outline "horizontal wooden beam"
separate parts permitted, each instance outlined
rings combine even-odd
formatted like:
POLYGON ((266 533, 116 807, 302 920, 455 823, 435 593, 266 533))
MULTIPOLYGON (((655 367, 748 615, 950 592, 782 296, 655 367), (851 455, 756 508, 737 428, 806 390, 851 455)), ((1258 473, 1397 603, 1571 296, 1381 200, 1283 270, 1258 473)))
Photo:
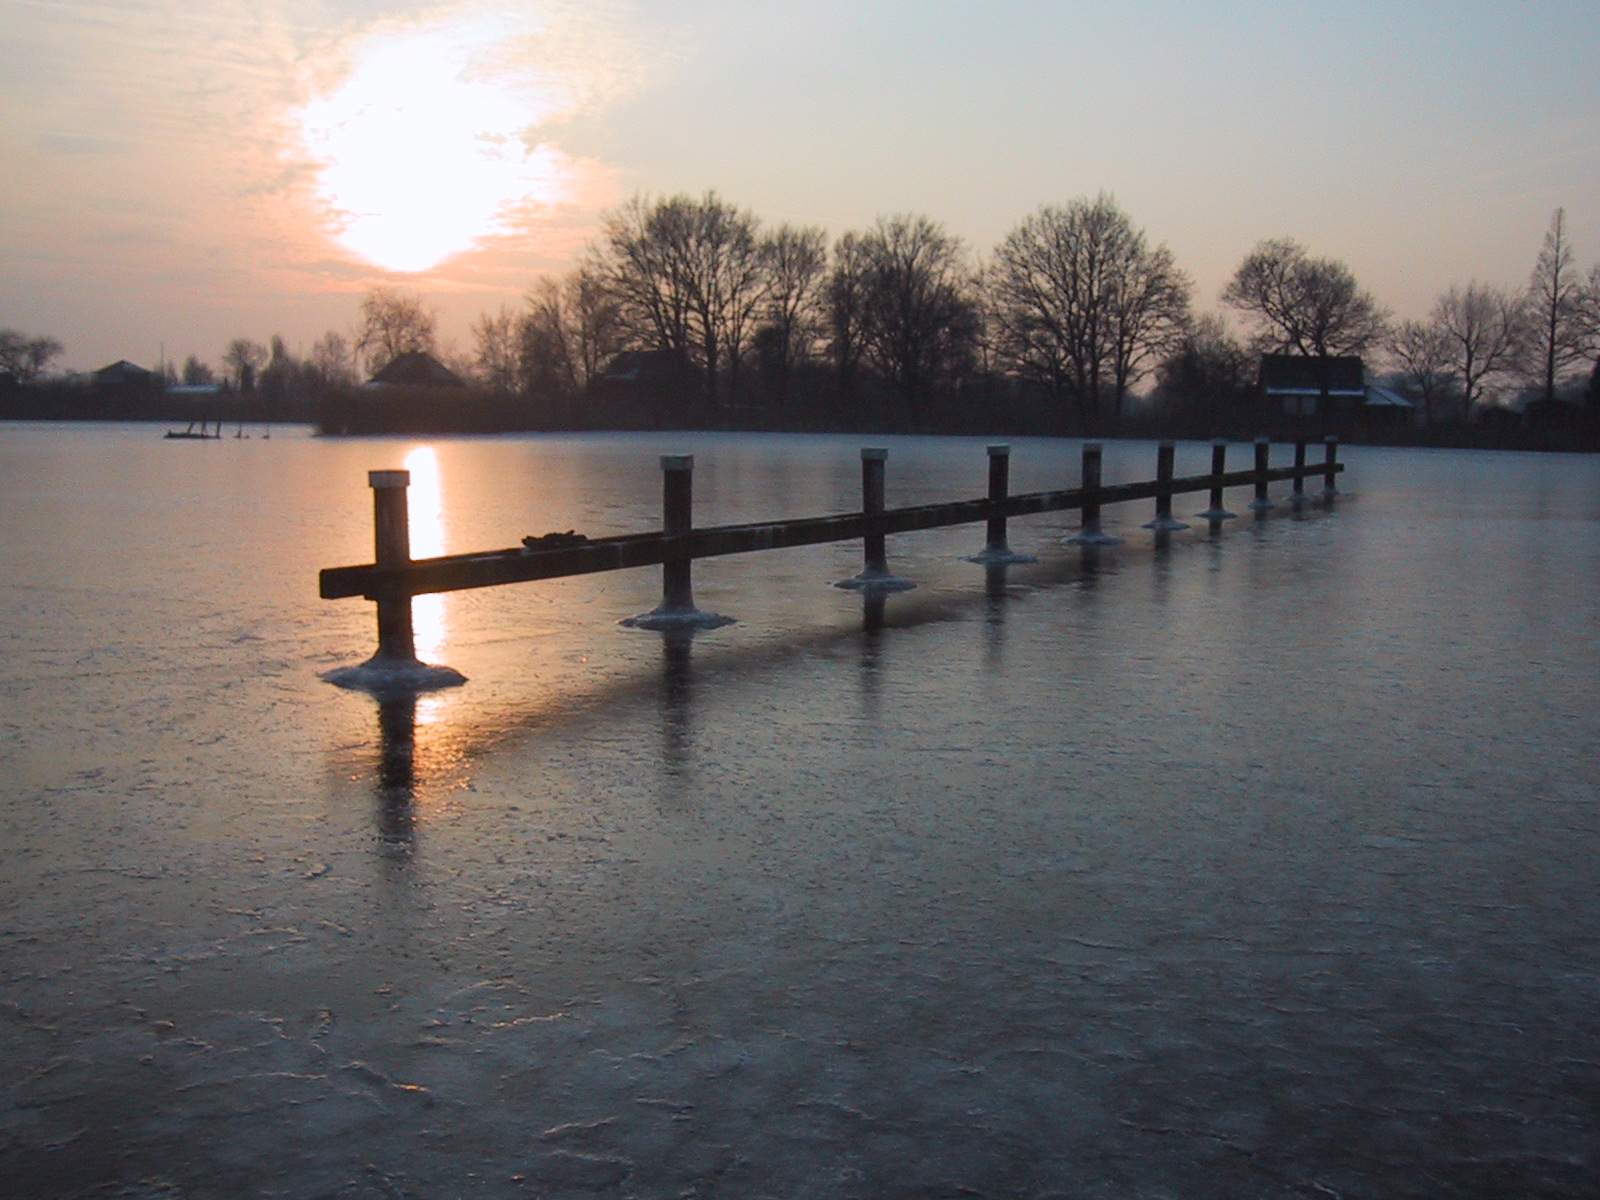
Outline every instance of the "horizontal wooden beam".
MULTIPOLYGON (((872 533, 902 533, 985 521, 991 516, 1014 517, 1082 508, 1087 494, 1082 488, 1016 495, 998 504, 984 498, 891 509, 872 519, 861 513, 701 528, 672 538, 659 531, 609 537, 548 549, 514 548, 413 560, 405 565, 381 568, 372 564, 327 568, 320 572, 320 594, 323 599, 429 594, 656 565, 672 558, 696 559, 857 539, 872 533)), ((1096 497, 1104 504, 1256 484, 1264 475, 1252 469, 1213 475, 1178 477, 1165 486, 1156 481, 1101 486, 1096 497)), ((1264 479, 1271 482, 1343 472, 1343 463, 1267 469, 1264 479)))

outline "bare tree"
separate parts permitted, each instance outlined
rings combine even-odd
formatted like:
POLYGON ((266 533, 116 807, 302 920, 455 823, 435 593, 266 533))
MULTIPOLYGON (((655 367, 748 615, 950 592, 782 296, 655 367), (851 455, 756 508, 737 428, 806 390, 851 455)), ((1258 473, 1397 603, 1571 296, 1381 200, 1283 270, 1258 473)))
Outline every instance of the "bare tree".
POLYGON ((859 234, 848 232, 838 238, 834 246, 832 265, 823 284, 822 297, 827 334, 827 348, 839 394, 846 404, 853 404, 857 397, 858 376, 864 352, 864 326, 868 286, 868 260, 859 234))
POLYGON ((236 338, 229 343, 223 355, 223 363, 228 369, 238 391, 244 393, 254 391, 256 373, 267 359, 267 347, 246 338, 236 338))
POLYGON ((578 269, 562 280, 544 279, 528 294, 526 309, 518 325, 519 375, 524 391, 531 395, 553 395, 570 399, 582 394, 601 373, 607 362, 627 343, 619 306, 591 263, 578 269))
POLYGON ((630 341, 636 345, 673 352, 687 359, 690 353, 689 316, 689 290, 685 273, 676 260, 675 246, 686 239, 677 229, 684 221, 685 199, 655 203, 642 196, 636 196, 603 217, 602 245, 596 250, 591 268, 615 300, 630 341))
POLYGON ((0 329, 0 371, 8 372, 19 381, 28 382, 38 377, 53 359, 62 354, 63 346, 56 338, 46 336, 30 337, 12 329, 0 329))
POLYGON ((1558 208, 1554 212, 1531 277, 1528 292, 1530 315, 1530 348, 1537 360, 1537 368, 1545 401, 1554 400, 1557 382, 1563 374, 1585 362, 1590 355, 1591 343, 1583 322, 1584 295, 1583 281, 1573 262, 1573 250, 1566 234, 1564 209, 1558 208))
POLYGON ((1425 425, 1431 426, 1435 421, 1435 405, 1448 394, 1452 380, 1453 345, 1451 335, 1435 320, 1425 321, 1405 320, 1390 328, 1385 347, 1399 368, 1405 383, 1423 401, 1425 425))
POLYGON ((1329 357, 1362 354, 1383 340, 1388 316, 1367 291, 1361 290, 1348 266, 1332 258, 1314 258, 1290 238, 1264 240, 1246 257, 1222 293, 1222 302, 1240 312, 1256 326, 1255 348, 1262 352, 1290 352, 1321 360, 1321 412, 1328 411, 1329 357))
POLYGON ((273 335, 269 342, 267 361, 260 375, 260 388, 268 413, 277 413, 279 405, 298 393, 301 375, 301 366, 290 352, 281 335, 273 335))
POLYGON ((481 314, 471 327, 475 342, 474 366, 486 385, 493 391, 508 394, 516 390, 519 371, 519 334, 517 314, 503 305, 496 314, 481 314))
POLYGON ((625 346, 625 335, 618 304, 605 288, 601 279, 592 268, 585 266, 571 273, 562 284, 561 293, 573 376, 579 391, 586 390, 601 373, 610 359, 625 346))
POLYGON ((419 295, 389 287, 374 287, 362 300, 354 352, 365 358, 369 369, 381 368, 404 352, 432 352, 436 349, 437 323, 435 314, 425 307, 419 295))
POLYGON ((1592 267, 1584 285, 1580 290, 1577 302, 1577 321, 1588 348, 1591 358, 1600 353, 1600 263, 1592 267))
POLYGON ((1222 301, 1257 324, 1259 344, 1267 350, 1291 351, 1309 357, 1359 355, 1379 342, 1386 329, 1386 315, 1369 294, 1359 288, 1347 265, 1332 259, 1311 257, 1292 238, 1262 241, 1244 260, 1223 292, 1222 301))
POLYGON ((312 345, 309 362, 324 386, 341 387, 353 385, 356 381, 354 352, 347 338, 337 331, 329 330, 312 345))
POLYGON ((719 401, 719 377, 725 366, 736 389, 739 361, 767 282, 756 217, 709 192, 699 200, 683 195, 652 201, 638 196, 605 217, 599 270, 636 339, 655 348, 674 351, 704 371, 706 398, 714 405, 719 401))
POLYGON ((996 250, 989 278, 998 357, 1013 370, 1047 388, 1051 394, 1072 400, 1085 424, 1098 425, 1108 398, 1113 418, 1120 415, 1128 389, 1160 355, 1174 348, 1188 322, 1190 284, 1164 245, 1153 248, 1111 197, 1103 194, 1093 200, 1078 198, 1063 206, 1044 206, 1011 231, 996 250))
POLYGON ((1157 371, 1160 394, 1167 404, 1214 428, 1248 397, 1254 374, 1250 354, 1230 332, 1219 316, 1208 314, 1192 322, 1161 363, 1157 371))
POLYGON ((1513 370, 1525 338, 1526 312, 1522 298, 1506 290, 1471 281, 1464 289, 1454 285, 1436 301, 1431 318, 1447 337, 1450 347, 1450 367, 1459 384, 1463 419, 1470 417, 1474 406, 1483 399, 1490 381, 1513 370))
MULTIPOLYGON (((747 346, 770 285, 769 260, 759 232, 759 223, 753 215, 727 206, 716 207, 708 204, 705 215, 707 227, 706 245, 717 265, 707 272, 712 282, 709 299, 701 308, 702 329, 716 329, 729 374, 729 396, 738 401, 740 369, 747 346)), ((714 376, 708 376, 708 382, 714 387, 714 376)))
POLYGON ((860 329, 866 357, 898 394, 915 421, 925 414, 929 395, 969 363, 976 332, 975 288, 967 269, 963 243, 926 216, 905 214, 879 219, 873 229, 862 236, 859 243, 866 262, 866 289, 860 329))
POLYGON ((763 241, 769 274, 764 316, 777 382, 777 402, 780 413, 787 407, 791 377, 795 367, 810 357, 822 331, 820 301, 827 265, 826 237, 822 229, 781 226, 763 241))
POLYGON ((1163 245, 1147 249, 1142 231, 1123 244, 1124 257, 1112 270, 1110 303, 1108 309, 1113 375, 1113 418, 1120 421, 1129 387, 1139 381, 1154 362, 1180 344, 1190 321, 1191 281, 1177 266, 1170 251, 1163 245))
POLYGON ((215 380, 214 373, 210 367, 196 356, 191 354, 185 360, 182 366, 180 378, 183 385, 188 386, 203 386, 213 384, 215 380))
POLYGON ((518 324, 518 375, 521 391, 539 401, 553 398, 569 400, 578 394, 579 384, 575 362, 567 336, 569 323, 561 283, 549 278, 540 281, 527 297, 527 307, 518 324))

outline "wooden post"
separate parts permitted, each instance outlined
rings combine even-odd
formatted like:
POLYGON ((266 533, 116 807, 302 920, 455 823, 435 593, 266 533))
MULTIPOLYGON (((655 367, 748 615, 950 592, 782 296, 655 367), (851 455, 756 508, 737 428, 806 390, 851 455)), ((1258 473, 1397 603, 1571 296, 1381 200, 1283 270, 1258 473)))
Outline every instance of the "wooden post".
MULTIPOLYGON (((668 537, 685 537, 692 531, 692 501, 693 455, 664 455, 659 459, 663 477, 663 532, 668 537)), ((686 556, 686 547, 664 560, 662 569, 663 595, 659 612, 685 612, 694 610, 692 588, 692 560, 686 556)))
MULTIPOLYGON (((988 498, 992 505, 1006 500, 1009 488, 1009 462, 1010 448, 1008 444, 991 444, 986 447, 989 463, 988 498)), ((987 523, 986 549, 993 552, 1007 552, 1007 520, 1003 514, 991 513, 987 523)))
POLYGON ((1143 527, 1159 532, 1170 532, 1188 528, 1187 524, 1176 520, 1172 515, 1172 494, 1170 487, 1174 475, 1175 445, 1170 441, 1161 441, 1158 446, 1157 483, 1164 488, 1155 498, 1156 514, 1152 521, 1145 523, 1143 527))
POLYGON ((1101 506, 1098 497, 1102 482, 1102 444, 1098 442, 1086 442, 1082 449, 1081 488, 1085 494, 1079 533, 1066 539, 1067 544, 1087 546, 1114 545, 1121 543, 1121 539, 1103 532, 1101 525, 1101 506))
MULTIPOLYGON (((1292 482, 1291 503, 1297 507, 1304 505, 1307 501, 1304 486, 1304 476, 1297 473, 1292 482)), ((1298 437, 1294 444, 1294 465, 1296 469, 1303 469, 1306 465, 1306 449, 1307 443, 1305 437, 1298 437)))
POLYGON ((662 562, 662 601, 656 609, 621 621, 627 627, 668 631, 689 628, 713 628, 732 623, 732 618, 700 611, 695 606, 692 587, 692 559, 689 555, 687 540, 693 529, 692 506, 694 458, 689 454, 661 455, 659 461, 663 476, 663 534, 668 538, 685 539, 676 545, 668 547, 662 562))
MULTIPOLYGON (((984 550, 967 560, 988 565, 1037 561, 1033 556, 1016 553, 1010 549, 1007 539, 1007 517, 992 512, 987 519, 987 536, 984 550)), ((997 505, 1005 501, 1009 494, 1009 465, 1010 447, 1006 444, 992 444, 987 447, 989 465, 988 488, 988 499, 991 505, 997 505)))
MULTIPOLYGON (((409 472, 404 470, 373 470, 368 473, 374 500, 375 564, 379 567, 404 566, 410 562, 408 503, 409 472)), ((402 590, 389 588, 377 597, 378 650, 374 662, 401 664, 416 662, 411 596, 402 590)))
MULTIPOLYGON (((862 471, 863 512, 870 522, 873 517, 881 516, 885 507, 885 482, 887 450, 883 448, 862 448, 860 452, 862 471)), ((885 534, 869 532, 864 536, 864 575, 888 575, 885 534)))
POLYGON ((1334 470, 1337 460, 1338 438, 1334 436, 1327 436, 1325 440, 1325 451, 1324 464, 1327 469, 1324 474, 1324 485, 1323 498, 1330 501, 1339 494, 1335 484, 1336 474, 1334 470))
POLYGON ((1250 505, 1252 510, 1262 512, 1275 508, 1275 503, 1268 497, 1268 481, 1265 474, 1269 469, 1270 447, 1269 438, 1257 437, 1254 443, 1254 469, 1257 475, 1254 487, 1254 498, 1250 505))
POLYGON ((887 448, 865 447, 860 450, 862 469, 862 512, 867 519, 868 529, 863 538, 863 569, 858 575, 836 582, 837 587, 852 589, 874 589, 884 591, 909 590, 915 586, 913 582, 892 575, 887 567, 885 533, 873 529, 874 519, 882 516, 885 510, 885 480, 887 448))
MULTIPOLYGON (((322 678, 338 686, 370 692, 384 700, 421 691, 460 685, 466 681, 463 675, 449 667, 422 663, 417 659, 412 614, 412 592, 403 584, 374 582, 371 591, 363 592, 376 601, 379 645, 375 654, 361 665, 336 668, 323 673, 322 678)), ((409 472, 402 470, 377 470, 368 472, 369 486, 373 489, 375 566, 380 570, 410 565, 408 501, 409 472)))
MULTIPOLYGON (((1214 523, 1232 518, 1236 515, 1223 507, 1223 494, 1224 490, 1220 484, 1215 484, 1210 491, 1208 510, 1196 515, 1214 523)), ((1219 479, 1225 472, 1227 441, 1223 439, 1214 439, 1212 445, 1211 476, 1219 479)))

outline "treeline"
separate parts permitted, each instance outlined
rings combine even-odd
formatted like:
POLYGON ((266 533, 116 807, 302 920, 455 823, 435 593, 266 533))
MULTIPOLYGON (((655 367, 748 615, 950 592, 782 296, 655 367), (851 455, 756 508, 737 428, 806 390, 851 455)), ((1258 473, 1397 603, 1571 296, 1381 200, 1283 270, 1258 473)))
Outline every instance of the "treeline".
POLYGON ((821 229, 763 222, 711 192, 703 197, 636 198, 606 216, 600 236, 571 274, 538 283, 521 309, 483 315, 473 326, 472 370, 482 387, 533 405, 543 422, 608 423, 653 417, 657 423, 802 428, 1001 429, 1040 433, 1148 429, 1205 432, 1283 426, 1282 414, 1265 410, 1255 382, 1260 354, 1285 353, 1315 359, 1363 355, 1370 373, 1418 403, 1424 438, 1480 443, 1477 423, 1507 434, 1507 404, 1558 406, 1544 424, 1600 425, 1600 264, 1580 273, 1561 210, 1555 212, 1525 290, 1469 282, 1446 289, 1425 320, 1396 321, 1340 261, 1316 256, 1290 238, 1262 241, 1243 259, 1219 297, 1244 334, 1217 313, 1197 314, 1190 277, 1108 195, 1045 206, 1019 223, 981 262, 937 222, 919 214, 888 217, 829 242, 821 229), (634 368, 651 378, 646 414, 631 407, 634 368))
MULTIPOLYGON (((1190 277, 1107 195, 1044 206, 1021 221, 982 260, 934 219, 914 214, 890 216, 830 240, 819 227, 763 223, 755 214, 709 193, 633 199, 603 216, 600 233, 570 273, 536 283, 521 306, 479 316, 466 354, 441 349, 436 316, 420 296, 388 287, 368 292, 352 332, 328 331, 301 360, 279 338, 230 342, 218 372, 194 357, 167 372, 170 383, 222 386, 253 419, 316 419, 329 432, 692 427, 1050 433, 1113 432, 1246 433, 1291 429, 1295 420, 1267 407, 1256 385, 1260 354, 1285 353, 1322 361, 1352 355, 1418 405, 1422 429, 1386 431, 1392 437, 1481 444, 1487 428, 1503 443, 1517 422, 1508 403, 1593 441, 1600 433, 1600 264, 1580 272, 1561 211, 1555 213, 1524 290, 1472 282, 1448 287, 1424 320, 1395 321, 1345 265, 1284 238, 1262 241, 1244 258, 1220 295, 1220 312, 1199 313, 1190 277), (471 385, 367 390, 358 381, 408 351, 428 351, 471 385)), ((0 330, 0 367, 18 381, 35 377, 60 344, 0 330)), ((1335 420, 1325 384, 1315 419, 1335 420)))
POLYGON ((981 268, 961 241, 925 215, 897 215, 829 241, 822 229, 784 224, 772 227, 714 194, 634 200, 605 216, 600 237, 571 274, 539 283, 520 312, 504 309, 475 322, 473 363, 480 381, 495 390, 542 402, 550 412, 656 423, 794 428, 1025 429, 1112 428, 1126 416, 1134 385, 1181 349, 1191 326, 1191 284, 1165 246, 1153 245, 1108 196, 1042 209, 1012 233, 981 268))

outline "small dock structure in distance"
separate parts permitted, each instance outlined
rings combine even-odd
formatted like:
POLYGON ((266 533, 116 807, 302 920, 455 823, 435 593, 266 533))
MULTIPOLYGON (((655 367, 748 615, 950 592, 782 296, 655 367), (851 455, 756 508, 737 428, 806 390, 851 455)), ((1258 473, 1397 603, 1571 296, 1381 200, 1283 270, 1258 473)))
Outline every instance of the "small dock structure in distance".
POLYGON ((705 628, 728 623, 730 618, 697 610, 692 595, 692 560, 858 539, 863 542, 863 571, 837 585, 869 592, 891 592, 916 586, 888 569, 887 538, 894 534, 981 522, 987 525, 986 545, 970 561, 991 565, 1030 560, 1009 550, 1006 531, 1008 518, 1079 509, 1082 528, 1066 542, 1091 548, 1119 541, 1100 529, 1100 510, 1105 504, 1155 499, 1155 518, 1144 526, 1161 534, 1188 527, 1171 515, 1174 495, 1209 492, 1209 507, 1196 516, 1217 526, 1234 515, 1222 507, 1226 488, 1253 486, 1252 509, 1260 514, 1276 505, 1267 492, 1273 482, 1291 481, 1291 505, 1309 503, 1304 480, 1321 475, 1325 503, 1337 497, 1337 438, 1328 437, 1322 463, 1307 463, 1306 440, 1295 441, 1293 466, 1271 467, 1269 440, 1256 439, 1251 469, 1226 471, 1227 441, 1214 440, 1209 473, 1175 478, 1173 442, 1160 442, 1154 480, 1110 485, 1101 484, 1102 445, 1085 443, 1078 488, 1009 495, 1009 446, 989 445, 989 495, 979 498, 888 509, 884 505, 887 450, 862 448, 862 510, 846 514, 697 528, 692 524, 692 455, 663 455, 663 524, 661 530, 592 539, 569 533, 525 538, 521 547, 416 559, 410 556, 406 470, 369 471, 374 500, 375 562, 323 569, 319 575, 322 599, 362 597, 377 605, 378 650, 364 665, 329 672, 325 677, 340 685, 379 691, 449 686, 465 681, 459 673, 416 660, 411 613, 412 596, 660 565, 663 569, 663 598, 658 608, 622 622, 643 629, 705 628))

